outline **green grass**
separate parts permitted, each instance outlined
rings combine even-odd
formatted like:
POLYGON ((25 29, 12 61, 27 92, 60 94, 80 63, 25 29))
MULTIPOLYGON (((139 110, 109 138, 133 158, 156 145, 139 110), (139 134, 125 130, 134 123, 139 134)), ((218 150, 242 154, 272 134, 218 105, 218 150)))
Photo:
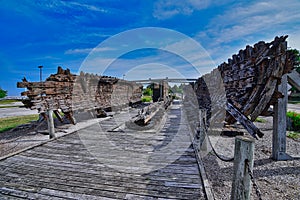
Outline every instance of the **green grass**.
POLYGON ((292 120, 292 124, 293 130, 297 131, 300 130, 300 114, 296 112, 292 111, 288 111, 286 115, 288 115, 286 116, 292 120))
POLYGON ((288 137, 292 139, 296 140, 300 139, 300 132, 290 132, 287 134, 287 138, 288 137))
POLYGON ((262 123, 266 123, 268 121, 266 119, 260 118, 258 117, 255 121, 255 122, 262 123))
POLYGON ((35 115, 20 116, 12 117, 0 118, 0 133, 7 131, 16 127, 23 124, 29 123, 29 122, 38 120, 39 116, 38 114, 33 114, 35 115))
POLYGON ((300 101, 298 100, 289 100, 288 103, 291 104, 300 104, 300 101))
POLYGON ((0 105, 0 108, 13 108, 26 107, 24 106, 4 106, 0 105))
POLYGON ((152 97, 150 96, 143 96, 142 98, 142 102, 151 102, 152 101, 152 97))
POLYGON ((7 99, 3 100, 0 100, 0 105, 3 104, 8 104, 18 102, 22 101, 21 100, 7 99))

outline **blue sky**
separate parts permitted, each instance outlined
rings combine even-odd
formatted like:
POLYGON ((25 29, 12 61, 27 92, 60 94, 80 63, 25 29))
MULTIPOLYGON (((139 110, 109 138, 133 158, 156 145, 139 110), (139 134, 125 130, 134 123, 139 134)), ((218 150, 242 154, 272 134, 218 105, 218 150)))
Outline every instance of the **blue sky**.
MULTIPOLYGON (((43 65, 43 78, 48 77, 50 73, 55 73, 58 65, 69 69, 75 73, 86 68, 82 63, 91 63, 88 56, 91 51, 104 55, 115 50, 109 46, 101 46, 102 42, 125 31, 146 27, 158 27, 176 31, 185 35, 198 42, 203 48, 200 53, 191 55, 190 58, 203 65, 203 74, 209 68, 214 68, 232 55, 249 44, 252 45, 260 40, 271 41, 277 35, 289 35, 288 46, 294 48, 300 49, 300 0, 235 1, 231 0, 158 0, 154 1, 146 0, 119 0, 105 1, 97 0, 65 1, 51 0, 47 1, 37 0, 0 0, 1 5, 0 10, 0 63, 1 67, 0 80, 0 87, 8 91, 10 95, 18 95, 24 90, 16 88, 16 83, 25 76, 29 81, 39 81, 39 65, 43 65), (211 62, 206 61, 209 57, 211 62)), ((150 76, 157 77, 161 76, 178 77, 197 77, 199 74, 193 72, 188 62, 183 58, 171 52, 166 48, 146 48, 127 52, 116 59, 106 58, 111 64, 108 69, 104 70, 105 74, 120 77, 125 74, 128 79, 144 75, 144 79, 150 76)), ((184 42, 177 41, 174 47, 177 51, 189 49, 184 42)), ((149 42, 160 42, 160 40, 168 41, 168 35, 157 37, 153 36, 149 42)), ((132 37, 125 40, 130 43, 136 42, 138 47, 137 37, 132 37)), ((101 68, 102 61, 98 59, 95 63, 101 68)), ((121 45, 126 45, 123 40, 121 45)))

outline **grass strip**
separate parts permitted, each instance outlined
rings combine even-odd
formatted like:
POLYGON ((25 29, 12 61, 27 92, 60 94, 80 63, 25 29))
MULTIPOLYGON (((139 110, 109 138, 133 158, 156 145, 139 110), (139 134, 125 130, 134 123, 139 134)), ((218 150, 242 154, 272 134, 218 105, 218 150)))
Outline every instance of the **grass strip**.
POLYGON ((299 140, 300 138, 300 132, 290 132, 287 134, 287 138, 288 137, 295 140, 299 140))
POLYGON ((150 96, 143 96, 142 98, 142 102, 151 102, 152 101, 152 97, 150 96))
POLYGON ((256 118, 255 122, 262 123, 266 123, 268 121, 265 119, 261 118, 257 117, 259 118, 256 118))
POLYGON ((21 102, 21 100, 7 99, 3 99, 5 100, 0 100, 0 105, 3 104, 9 104, 17 102, 21 102))
POLYGON ((0 104, 0 109, 3 108, 17 108, 26 107, 24 106, 1 106, 0 104))
POLYGON ((29 123, 29 122, 38 120, 39 116, 38 114, 34 114, 32 115, 20 116, 12 117, 0 118, 0 133, 7 131, 16 127, 23 124, 29 123))

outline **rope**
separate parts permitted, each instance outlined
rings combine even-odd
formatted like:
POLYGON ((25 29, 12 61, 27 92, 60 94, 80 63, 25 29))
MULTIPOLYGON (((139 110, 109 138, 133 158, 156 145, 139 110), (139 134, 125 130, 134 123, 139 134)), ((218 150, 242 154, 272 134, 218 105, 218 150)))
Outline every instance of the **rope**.
POLYGON ((211 147, 214 153, 217 157, 218 158, 223 161, 226 162, 230 162, 234 161, 234 157, 230 158, 225 157, 217 153, 215 149, 212 144, 210 139, 205 130, 205 135, 207 138, 209 142, 209 144, 211 147))
POLYGON ((199 122, 198 127, 196 131, 196 137, 199 136, 200 139, 200 134, 201 132, 205 134, 204 135, 208 140, 209 144, 211 147, 213 152, 216 156, 216 157, 225 162, 232 162, 234 160, 234 156, 233 158, 228 158, 221 155, 216 152, 215 148, 214 148, 210 139, 208 135, 207 134, 207 129, 209 125, 209 122, 207 122, 207 109, 200 109, 199 116, 199 122), (200 127, 204 127, 205 128, 200 128, 200 127), (202 130, 204 131, 201 131, 202 130))

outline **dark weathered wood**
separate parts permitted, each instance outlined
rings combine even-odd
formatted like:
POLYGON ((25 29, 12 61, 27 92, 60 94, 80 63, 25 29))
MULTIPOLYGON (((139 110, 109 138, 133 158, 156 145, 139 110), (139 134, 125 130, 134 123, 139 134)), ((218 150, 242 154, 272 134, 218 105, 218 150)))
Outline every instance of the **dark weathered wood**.
POLYGON ((249 132, 250 135, 257 139, 256 135, 260 136, 258 137, 263 137, 264 134, 255 126, 251 120, 250 120, 242 113, 230 103, 228 101, 227 105, 227 109, 226 109, 229 113, 232 116, 243 125, 245 129, 249 132))
MULTIPOLYGON (((228 59, 228 63, 221 64, 218 68, 222 76, 224 85, 226 90, 226 97, 236 108, 240 109, 240 112, 247 116, 250 115, 252 122, 269 106, 271 101, 274 101, 274 98, 279 98, 279 96, 273 95, 276 87, 280 82, 282 75, 291 71, 295 63, 295 57, 287 49, 286 36, 282 36, 280 37, 276 37, 272 42, 268 43, 261 41, 257 43, 252 47, 248 45, 245 50, 240 50, 238 55, 233 55, 232 59, 228 59)), ((231 124, 237 120, 229 114, 226 117, 225 121, 231 124)))
POLYGON ((292 52, 287 50, 287 44, 286 40, 287 36, 283 36, 279 37, 276 37, 272 42, 268 43, 262 41, 257 43, 252 47, 248 45, 245 50, 240 50, 238 54, 234 55, 225 62, 219 65, 218 68, 223 84, 220 83, 213 77, 218 76, 214 71, 203 76, 208 87, 194 88, 200 105, 207 109, 211 109, 214 116, 219 111, 215 109, 223 110, 222 108, 226 107, 226 103, 218 103, 218 101, 223 102, 224 100, 230 103, 230 108, 226 114, 225 121, 228 124, 233 124, 238 120, 248 131, 249 129, 251 135, 259 134, 261 136, 263 135, 252 123, 260 114, 274 114, 268 111, 269 106, 275 104, 277 100, 283 97, 281 94, 276 91, 276 87, 281 83, 281 79, 283 75, 290 72, 296 63, 295 56, 292 52), (226 97, 223 96, 221 85, 225 91, 226 97), (220 104, 220 106, 214 105, 210 105, 211 103, 216 104, 220 104), (245 116, 250 116, 250 120, 245 116))
POLYGON ((171 102, 171 99, 170 101, 166 101, 166 103, 162 102, 158 102, 150 104, 151 105, 146 106, 139 111, 138 115, 130 120, 137 124, 143 126, 147 125, 156 114, 161 110, 167 109, 171 102))
POLYGON ((47 112, 48 108, 56 112, 60 109, 70 120, 75 125, 75 121, 73 118, 72 113, 77 110, 87 110, 104 111, 108 109, 116 108, 129 105, 130 104, 134 104, 141 101, 142 89, 142 85, 132 82, 118 79, 113 77, 101 76, 80 72, 80 75, 73 75, 68 69, 64 70, 59 66, 57 73, 51 75, 43 82, 29 82, 25 79, 21 82, 16 83, 18 88, 27 88, 27 92, 22 92, 22 96, 26 96, 30 99, 24 101, 25 106, 32 109, 37 109, 40 113, 47 112))
POLYGON ((54 113, 57 118, 60 122, 63 122, 63 118, 57 109, 56 111, 55 109, 54 113))

